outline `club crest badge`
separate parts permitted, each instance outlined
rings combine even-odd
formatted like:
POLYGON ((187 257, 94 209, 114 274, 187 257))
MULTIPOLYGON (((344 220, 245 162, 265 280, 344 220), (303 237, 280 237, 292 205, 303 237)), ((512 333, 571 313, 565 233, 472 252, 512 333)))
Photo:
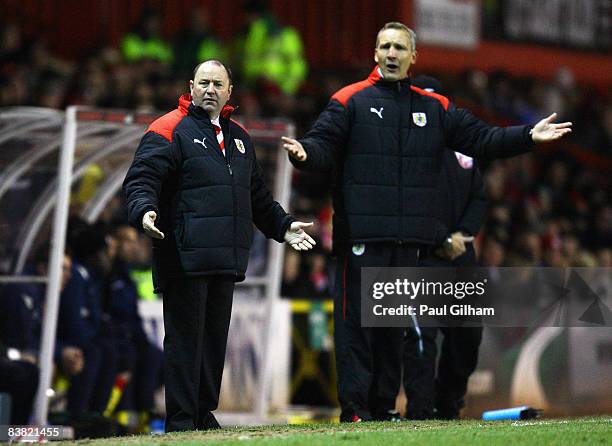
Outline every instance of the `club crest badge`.
POLYGON ((352 247, 352 251, 354 255, 359 256, 363 255, 365 251, 365 244, 354 244, 352 247))
POLYGON ((454 152, 458 162, 460 166, 464 169, 471 169, 473 166, 473 162, 474 164, 473 158, 458 152, 454 152))
POLYGON ((414 124, 420 127, 424 127, 427 123, 427 121, 426 114, 422 112, 414 112, 416 113, 412 113, 413 119, 414 124))
POLYGON ((237 148, 240 152, 240 153, 245 154, 246 150, 243 141, 240 139, 236 139, 234 140, 237 148))

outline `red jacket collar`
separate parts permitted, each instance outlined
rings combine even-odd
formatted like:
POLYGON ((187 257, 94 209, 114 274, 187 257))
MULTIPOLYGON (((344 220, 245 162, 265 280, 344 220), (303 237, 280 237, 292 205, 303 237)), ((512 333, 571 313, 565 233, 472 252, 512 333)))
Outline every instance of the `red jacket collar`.
MULTIPOLYGON (((179 102, 178 106, 179 110, 186 113, 189 107, 192 102, 192 97, 190 93, 185 93, 179 98, 179 102)), ((220 114, 222 118, 229 119, 232 113, 236 108, 230 105, 226 104, 222 109, 220 114)))
POLYGON ((368 77, 368 81, 372 84, 376 84, 379 80, 383 79, 380 70, 378 66, 375 66, 368 77))
POLYGON ((182 95, 179 99, 178 107, 182 112, 186 113, 192 101, 192 97, 191 94, 187 93, 182 95))
MULTIPOLYGON (((381 73, 379 66, 377 65, 373 69, 368 77, 368 81, 372 84, 374 84, 382 80, 384 81, 384 78, 381 73)), ((410 77, 410 72, 408 73, 409 77, 404 79, 400 80, 400 82, 404 81, 410 77)))

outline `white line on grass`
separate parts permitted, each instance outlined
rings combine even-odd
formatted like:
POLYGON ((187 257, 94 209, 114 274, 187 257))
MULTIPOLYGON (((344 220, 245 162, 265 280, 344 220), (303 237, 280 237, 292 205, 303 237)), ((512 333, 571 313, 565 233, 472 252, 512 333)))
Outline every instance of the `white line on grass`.
MULTIPOLYGON (((520 426, 518 427, 527 426, 540 425, 563 424, 574 423, 578 420, 549 420, 545 421, 536 421, 532 422, 522 421, 516 421, 510 424, 513 426, 520 426)), ((595 423, 608 422, 612 422, 612 419, 607 419, 605 420, 579 420, 581 424, 582 423, 595 423)))

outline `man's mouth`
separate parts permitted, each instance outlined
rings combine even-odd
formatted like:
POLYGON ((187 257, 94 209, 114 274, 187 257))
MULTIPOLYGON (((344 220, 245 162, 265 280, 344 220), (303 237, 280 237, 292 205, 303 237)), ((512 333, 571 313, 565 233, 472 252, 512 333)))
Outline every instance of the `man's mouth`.
POLYGON ((391 62, 389 64, 389 61, 386 65, 387 69, 390 71, 395 71, 399 69, 399 65, 395 63, 391 62))

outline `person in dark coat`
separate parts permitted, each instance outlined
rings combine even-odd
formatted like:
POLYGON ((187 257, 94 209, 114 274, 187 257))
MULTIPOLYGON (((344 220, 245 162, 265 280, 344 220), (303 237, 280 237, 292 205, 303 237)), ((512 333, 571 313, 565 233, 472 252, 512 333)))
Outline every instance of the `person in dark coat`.
POLYGON ((143 136, 123 185, 130 224, 154 238, 153 253, 153 273, 156 292, 163 292, 165 339, 166 431, 219 428, 212 411, 217 408, 231 311, 234 282, 244 280, 253 234, 253 223, 267 237, 280 242, 286 241, 296 250, 310 250, 315 242, 303 229, 313 224, 294 221, 273 198, 263 179, 263 172, 257 161, 254 146, 246 129, 231 118, 233 107, 226 105, 233 89, 231 71, 219 60, 208 60, 197 66, 190 84, 190 93, 179 98, 179 107, 153 122, 143 136))
POLYGON ((304 170, 334 172, 334 250, 338 257, 334 318, 334 329, 341 421, 395 418, 394 409, 400 378, 381 366, 380 354, 390 362, 401 364, 404 330, 397 328, 368 329, 361 326, 360 267, 418 266, 420 254, 437 245, 446 243, 459 248, 470 240, 463 235, 446 233, 438 215, 437 186, 444 151, 453 148, 469 156, 479 158, 495 158, 511 156, 530 151, 536 143, 555 140, 569 132, 571 123, 554 124, 555 113, 533 126, 491 127, 474 117, 469 111, 457 107, 445 97, 411 85, 409 70, 416 60, 416 37, 414 32, 400 22, 386 23, 377 35, 374 58, 377 65, 366 80, 348 86, 336 92, 309 132, 301 140, 283 137, 283 145, 295 167, 304 170))
POLYGON ((91 226, 84 222, 73 220, 69 226, 69 247, 74 255, 70 279, 61 293, 57 327, 57 345, 62 346, 75 346, 83 352, 84 365, 81 371, 70 379, 67 409, 71 415, 77 417, 88 411, 103 413, 108 403, 117 371, 117 352, 109 321, 107 308, 108 294, 108 276, 111 270, 115 252, 114 242, 101 225, 91 226))
MULTIPOLYGON (((406 329, 403 363, 404 362, 403 383, 407 398, 406 419, 428 419, 433 418, 456 419, 463 405, 469 377, 477 366, 479 344, 482 338, 482 327, 418 327, 406 329), (437 345, 435 340, 439 330, 444 335, 436 374, 437 345)), ((477 235, 487 212, 487 201, 485 188, 476 160, 459 152, 445 151, 439 181, 439 196, 438 200, 442 224, 448 234, 459 234, 468 237, 477 235)), ((441 250, 434 250, 419 263, 424 267, 463 267, 476 265, 476 257, 473 244, 469 242, 452 253, 441 250)), ((437 79, 427 76, 417 76, 412 84, 429 92, 442 93, 442 85, 437 79)))
POLYGON ((161 378, 163 355, 162 351, 150 342, 143 328, 143 321, 138 310, 138 294, 136 286, 130 275, 130 266, 137 261, 139 254, 138 232, 133 228, 126 225, 120 225, 114 229, 113 234, 117 244, 117 254, 110 278, 110 292, 109 312, 118 354, 118 370, 129 375, 128 383, 124 389, 118 410, 135 410, 144 415, 148 415, 154 410, 154 392, 161 384, 161 378))
MULTIPOLYGON (((26 282, 4 285, 0 289, 0 392, 8 392, 12 397, 11 424, 28 424, 39 375, 38 361, 42 329, 42 322, 45 294, 44 284, 26 282)), ((76 346, 56 342, 54 362, 66 376, 73 376, 81 372, 84 364, 83 351, 76 346)), ((46 275, 48 256, 48 247, 44 246, 37 251, 33 264, 25 268, 24 275, 46 275)), ((70 256, 64 255, 60 291, 62 293, 70 277, 72 263, 70 256)))

